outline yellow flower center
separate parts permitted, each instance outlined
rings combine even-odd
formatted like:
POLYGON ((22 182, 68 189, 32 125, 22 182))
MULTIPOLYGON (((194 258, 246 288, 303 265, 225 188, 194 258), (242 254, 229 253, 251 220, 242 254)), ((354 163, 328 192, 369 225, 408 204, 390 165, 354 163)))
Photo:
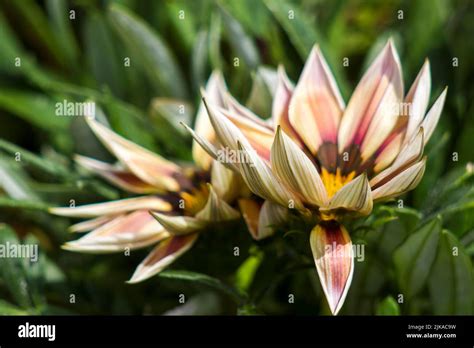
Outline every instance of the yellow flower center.
POLYGON ((209 195, 209 190, 206 184, 201 184, 199 187, 195 188, 190 192, 181 192, 180 194, 183 200, 184 207, 182 207, 187 215, 193 216, 201 210, 202 210, 206 203, 209 195))
POLYGON ((337 169, 335 174, 329 172, 324 168, 322 168, 322 173, 321 177, 324 185, 327 191, 328 198, 330 198, 342 187, 353 179, 355 175, 354 171, 350 172, 349 174, 345 176, 341 175, 341 172, 339 168, 337 169))

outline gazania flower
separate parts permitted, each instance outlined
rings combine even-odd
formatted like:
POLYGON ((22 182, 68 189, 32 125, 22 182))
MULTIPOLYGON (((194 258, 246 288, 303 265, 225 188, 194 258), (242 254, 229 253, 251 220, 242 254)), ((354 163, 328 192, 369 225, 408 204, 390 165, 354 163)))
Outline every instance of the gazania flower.
POLYGON ((218 146, 211 144, 197 134, 192 134, 207 152, 217 159, 224 149, 239 152, 240 160, 231 166, 240 173, 251 191, 270 202, 315 216, 318 222, 310 233, 310 244, 319 278, 332 313, 337 314, 343 304, 350 285, 354 268, 352 244, 349 234, 341 222, 348 217, 366 216, 372 212, 373 203, 401 195, 417 186, 423 176, 426 160, 423 156, 423 149, 433 132, 444 104, 446 90, 440 95, 426 115, 430 92, 429 61, 425 62, 405 97, 400 62, 395 48, 390 40, 364 74, 346 107, 334 79, 318 47, 313 48, 295 89, 280 67, 279 79, 273 103, 273 114, 270 120, 264 121, 242 106, 223 108, 208 102, 208 114, 218 139, 218 146))
MULTIPOLYGON (((54 208, 50 209, 51 213, 64 216, 86 218, 90 219, 74 225, 69 229, 73 232, 90 232, 78 240, 66 243, 64 248, 73 251, 93 253, 125 252, 159 243, 138 267, 129 282, 134 283, 145 280, 161 271, 191 247, 196 241, 200 233, 211 223, 239 218, 240 213, 230 205, 239 192, 239 176, 212 159, 200 167, 184 167, 171 162, 125 139, 94 120, 88 120, 88 124, 99 139, 118 159, 118 163, 113 165, 81 156, 76 158, 79 164, 124 190, 142 196, 109 202, 74 207, 54 208)), ((194 155, 195 163, 205 163, 201 155, 209 157, 204 153, 194 155)))

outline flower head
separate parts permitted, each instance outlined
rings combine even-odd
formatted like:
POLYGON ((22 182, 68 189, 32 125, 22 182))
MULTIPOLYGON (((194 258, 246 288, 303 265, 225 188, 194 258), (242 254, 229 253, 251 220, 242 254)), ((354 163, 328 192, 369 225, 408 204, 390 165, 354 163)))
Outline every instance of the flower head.
POLYGON ((240 213, 230 205, 240 192, 239 175, 228 169, 218 162, 212 160, 205 162, 203 156, 210 157, 204 153, 194 153, 194 160, 202 166, 182 166, 169 161, 129 141, 98 122, 88 118, 88 125, 105 146, 118 159, 118 163, 114 165, 77 155, 76 160, 80 165, 93 172, 126 191, 142 195, 142 196, 114 201, 74 207, 51 208, 49 212, 59 215, 90 219, 71 226, 71 232, 89 232, 85 236, 65 244, 63 248, 73 251, 95 253, 123 252, 158 244, 138 267, 129 282, 134 283, 142 281, 158 273, 189 249, 196 241, 199 235, 211 223, 239 218, 240 213))
POLYGON ((351 281, 354 268, 351 239, 341 220, 347 217, 365 216, 371 213, 374 203, 395 197, 415 188, 424 174, 426 160, 423 156, 423 149, 431 136, 438 121, 445 100, 446 90, 440 95, 426 115, 431 85, 428 60, 424 64, 405 97, 400 62, 393 44, 390 39, 363 76, 346 107, 338 89, 336 83, 318 46, 313 48, 295 88, 280 67, 278 74, 278 85, 274 96, 271 119, 265 122, 227 95, 226 105, 215 105, 210 99, 207 105, 209 118, 217 136, 218 146, 207 146, 198 134, 192 134, 208 153, 218 160, 221 149, 230 149, 239 153, 242 159, 227 166, 239 172, 252 192, 274 205, 295 209, 304 214, 313 214, 319 221, 310 234, 310 244, 321 283, 332 313, 337 314, 343 303, 351 281))

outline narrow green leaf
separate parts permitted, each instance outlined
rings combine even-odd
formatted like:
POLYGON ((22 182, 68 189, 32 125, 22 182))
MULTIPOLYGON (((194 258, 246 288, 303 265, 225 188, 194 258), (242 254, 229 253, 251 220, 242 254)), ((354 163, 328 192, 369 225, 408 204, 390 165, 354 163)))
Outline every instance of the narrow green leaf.
POLYGON ((179 280, 188 281, 196 283, 205 285, 220 291, 229 295, 238 303, 242 302, 246 296, 240 293, 235 289, 223 283, 217 279, 204 274, 194 272, 177 270, 166 270, 158 274, 158 277, 179 280))
POLYGON ((393 258, 397 275, 399 286, 406 298, 410 299, 422 289, 426 282, 432 265, 436 255, 436 250, 441 230, 441 219, 437 217, 427 223, 408 237, 408 238, 394 253, 393 258))
POLYGON ((24 200, 37 202, 41 200, 39 197, 30 186, 28 179, 19 165, 12 160, 14 159, 8 160, 2 156, 0 156, 0 189, 7 193, 8 196, 15 200, 24 200))
POLYGON ((251 37, 247 35, 242 27, 239 22, 234 19, 226 10, 222 9, 223 23, 227 31, 228 36, 227 36, 234 50, 237 54, 246 64, 250 69, 256 69, 260 62, 259 53, 251 37))
POLYGON ((474 287, 473 268, 471 260, 466 254, 459 240, 450 232, 443 230, 441 234, 440 241, 437 251, 436 259, 430 272, 428 284, 431 300, 433 306, 434 314, 439 315, 472 315, 474 307, 474 287))
MULTIPOLYGON (((184 77, 170 50, 156 32, 151 29, 145 22, 121 6, 115 4, 110 7, 109 16, 114 27, 130 50, 133 55, 132 60, 143 61, 146 69, 151 79, 170 96, 182 98, 186 98, 188 94, 184 77)), ((131 64, 137 64, 132 61, 131 64)))
POLYGON ((43 94, 27 92, 12 89, 0 88, 0 108, 5 110, 44 130, 53 131, 65 131, 73 118, 69 117, 56 115, 56 102, 43 94))

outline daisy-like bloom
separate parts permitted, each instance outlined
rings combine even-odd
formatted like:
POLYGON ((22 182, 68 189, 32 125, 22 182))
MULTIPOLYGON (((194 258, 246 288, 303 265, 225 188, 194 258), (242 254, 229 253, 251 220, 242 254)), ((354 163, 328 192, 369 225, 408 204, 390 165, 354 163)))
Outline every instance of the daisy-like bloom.
POLYGON ((200 158, 200 156, 208 157, 207 153, 195 154, 194 160, 202 166, 185 167, 175 164, 133 143, 92 119, 87 119, 90 128, 110 152, 116 156, 118 163, 113 165, 82 156, 76 156, 77 163, 97 174, 125 191, 142 195, 137 197, 108 202, 72 207, 51 208, 50 212, 58 215, 90 219, 69 227, 72 232, 90 232, 81 238, 65 244, 64 248, 73 251, 89 253, 102 253, 123 252, 158 244, 137 268, 129 282, 134 283, 147 279, 160 272, 191 247, 196 241, 199 235, 211 223, 240 218, 240 213, 230 205, 239 193, 239 175, 226 168, 220 162, 200 158))
POLYGON ((272 118, 266 122, 234 101, 226 109, 208 101, 208 114, 218 140, 218 146, 211 144, 197 134, 192 135, 210 155, 217 159, 224 149, 238 152, 241 158, 231 166, 239 172, 252 192, 274 205, 295 209, 302 214, 316 217, 317 222, 310 235, 310 244, 320 281, 332 313, 336 315, 342 307, 351 282, 354 268, 352 241, 342 221, 347 218, 370 215, 374 203, 396 197, 416 187, 424 173, 426 160, 423 156, 423 150, 438 122, 446 96, 446 89, 442 92, 426 115, 431 87, 429 61, 425 62, 405 97, 399 57, 390 39, 363 76, 346 107, 328 66, 318 47, 314 46, 295 88, 289 80, 281 67, 273 103, 272 118))

